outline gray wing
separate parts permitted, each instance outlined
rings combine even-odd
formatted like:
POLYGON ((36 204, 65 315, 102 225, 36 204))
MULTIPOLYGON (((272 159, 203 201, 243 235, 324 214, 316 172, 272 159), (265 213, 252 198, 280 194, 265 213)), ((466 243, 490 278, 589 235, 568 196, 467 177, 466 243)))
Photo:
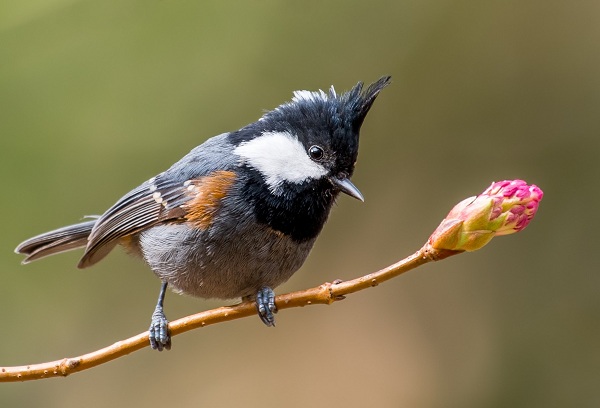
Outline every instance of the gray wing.
POLYGON ((139 232, 158 223, 181 219, 185 216, 185 210, 181 207, 194 197, 188 191, 189 180, 193 180, 207 175, 217 170, 227 170, 236 165, 236 161, 231 152, 231 146, 226 138, 227 134, 223 134, 210 139, 197 147, 166 171, 152 178, 128 193, 119 200, 98 219, 88 239, 88 243, 84 254, 77 267, 83 268, 93 265, 109 253, 118 243, 120 239, 139 232))

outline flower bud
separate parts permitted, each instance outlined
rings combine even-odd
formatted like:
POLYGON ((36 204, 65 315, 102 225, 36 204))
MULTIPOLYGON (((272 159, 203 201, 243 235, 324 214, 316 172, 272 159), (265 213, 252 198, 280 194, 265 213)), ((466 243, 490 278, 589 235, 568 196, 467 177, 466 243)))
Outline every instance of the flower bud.
POLYGON ((454 207, 430 237, 428 242, 433 248, 457 251, 473 251, 481 248, 495 236, 511 234, 520 231, 526 227, 534 216, 543 196, 543 191, 534 185, 528 185, 524 180, 496 181, 480 195, 463 200, 454 207))

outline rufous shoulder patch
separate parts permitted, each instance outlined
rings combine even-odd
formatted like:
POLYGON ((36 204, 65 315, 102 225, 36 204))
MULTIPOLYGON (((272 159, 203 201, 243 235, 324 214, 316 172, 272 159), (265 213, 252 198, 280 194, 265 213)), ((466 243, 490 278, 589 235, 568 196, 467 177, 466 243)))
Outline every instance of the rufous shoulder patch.
POLYGON ((208 228, 211 224, 214 216, 220 205, 221 200, 225 197, 236 178, 235 172, 229 171, 216 171, 210 175, 186 181, 183 186, 192 197, 183 207, 186 212, 185 217, 186 221, 190 222, 199 228, 204 229, 208 228))

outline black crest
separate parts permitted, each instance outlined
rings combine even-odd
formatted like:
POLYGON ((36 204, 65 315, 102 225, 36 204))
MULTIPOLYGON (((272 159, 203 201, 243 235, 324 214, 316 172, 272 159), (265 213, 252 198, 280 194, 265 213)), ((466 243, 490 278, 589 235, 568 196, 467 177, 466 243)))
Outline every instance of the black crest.
POLYGON ((292 100, 267 113, 263 118, 267 121, 274 120, 282 120, 295 127, 309 127, 319 129, 326 127, 330 130, 343 129, 357 134, 363 122, 373 103, 381 90, 391 82, 391 76, 386 76, 371 84, 363 93, 363 83, 359 82, 351 90, 338 95, 332 85, 328 93, 321 90, 315 92, 309 91, 296 91, 292 100))
POLYGON ((359 82, 349 91, 337 95, 333 85, 328 92, 320 91, 296 91, 291 101, 283 104, 271 111, 265 113, 261 119, 233 133, 230 137, 237 143, 250 139, 264 132, 281 131, 295 131, 296 135, 302 139, 319 134, 326 135, 331 138, 334 145, 340 142, 346 145, 344 150, 353 151, 358 149, 358 135, 363 122, 371 107, 381 90, 391 83, 391 76, 385 76, 370 85, 363 92, 363 83, 359 82))
POLYGON ((352 124, 353 130, 358 131, 371 107, 381 90, 391 83, 391 76, 385 76, 368 86, 365 92, 362 92, 364 83, 360 82, 348 92, 341 95, 338 99, 338 103, 341 109, 341 116, 352 124))

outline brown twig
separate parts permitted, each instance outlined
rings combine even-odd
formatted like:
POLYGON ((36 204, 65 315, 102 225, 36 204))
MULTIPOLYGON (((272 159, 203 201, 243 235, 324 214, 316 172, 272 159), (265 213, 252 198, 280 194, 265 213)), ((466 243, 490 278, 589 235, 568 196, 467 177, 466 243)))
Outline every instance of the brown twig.
MULTIPOLYGON (((427 243, 423 248, 412 255, 384 269, 344 282, 325 283, 317 287, 281 295, 276 297, 276 305, 279 310, 317 304, 330 304, 336 301, 344 299, 346 295, 377 285, 428 262, 445 258, 461 252, 434 249, 427 243)), ((7 382, 24 381, 55 377, 65 376, 94 367, 126 355, 143 348, 149 346, 148 332, 144 332, 128 339, 117 342, 110 346, 81 356, 43 363, 24 366, 6 367, 0 368, 0 382, 7 382)), ((218 308, 192 315, 170 322, 169 327, 172 336, 176 335, 198 328, 213 324, 249 316, 256 314, 255 302, 244 302, 236 305, 218 308)))

